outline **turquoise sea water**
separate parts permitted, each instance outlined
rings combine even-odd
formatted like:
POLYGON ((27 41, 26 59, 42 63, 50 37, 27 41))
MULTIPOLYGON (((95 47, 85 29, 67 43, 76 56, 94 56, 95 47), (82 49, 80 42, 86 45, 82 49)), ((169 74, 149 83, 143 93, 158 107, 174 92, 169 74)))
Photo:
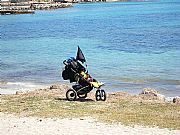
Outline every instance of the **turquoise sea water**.
POLYGON ((108 3, 77 4, 72 8, 44 11, 36 11, 36 14, 14 15, 10 15, 0 16, 0 81, 8 82, 7 85, 0 85, 1 92, 11 91, 29 86, 49 84, 62 82, 68 84, 68 82, 63 81, 61 77, 61 73, 63 66, 62 61, 68 57, 77 55, 76 54, 78 44, 83 51, 87 60, 89 72, 96 79, 105 83, 107 85, 103 88, 109 91, 124 91, 132 93, 140 93, 143 88, 149 87, 159 90, 163 95, 171 96, 180 95, 180 0, 160 0, 162 1, 144 2, 130 2, 108 3))

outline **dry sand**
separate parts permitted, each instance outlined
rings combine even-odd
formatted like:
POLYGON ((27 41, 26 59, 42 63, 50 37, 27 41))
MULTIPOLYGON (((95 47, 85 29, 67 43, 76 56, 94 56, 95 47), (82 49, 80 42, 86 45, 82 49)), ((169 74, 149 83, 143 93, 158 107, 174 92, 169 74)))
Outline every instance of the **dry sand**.
MULTIPOLYGON (((11 114, 5 114, 0 112, 0 135, 180 135, 180 130, 176 130, 160 129, 156 127, 152 128, 140 126, 135 126, 131 127, 118 124, 111 125, 103 123, 98 122, 97 120, 90 117, 76 118, 71 119, 49 118, 28 117, 18 116, 11 114)), ((68 87, 64 85, 53 85, 48 89, 44 89, 32 91, 27 93, 22 92, 18 92, 15 94, 20 95, 37 95, 42 94, 46 95, 49 94, 61 96, 65 94, 64 92, 68 89, 68 87)), ((115 98, 120 98, 127 97, 127 94, 123 93, 119 93, 113 94, 114 93, 110 94, 109 95, 109 101, 112 97, 115 98)), ((95 95, 93 93, 93 96, 90 94, 91 98, 95 95)), ((139 99, 141 96, 137 98, 139 99)))
POLYGON ((126 126, 120 124, 116 125, 110 125, 102 123, 97 122, 96 120, 90 117, 80 118, 67 119, 49 118, 26 117, 11 115, 13 114, 6 114, 0 113, 0 135, 180 135, 180 131, 178 130, 173 130, 171 131, 167 129, 151 128, 144 127, 140 126, 136 126, 132 127, 126 126))

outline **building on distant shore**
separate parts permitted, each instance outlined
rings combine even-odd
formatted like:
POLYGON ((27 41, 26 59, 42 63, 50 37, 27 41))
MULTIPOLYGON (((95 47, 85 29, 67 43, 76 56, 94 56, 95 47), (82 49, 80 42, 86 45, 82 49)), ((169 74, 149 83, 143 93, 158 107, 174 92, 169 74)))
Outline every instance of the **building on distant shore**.
POLYGON ((32 2, 33 3, 34 2, 36 3, 41 2, 39 3, 44 2, 55 2, 68 3, 72 3, 87 2, 104 2, 119 1, 128 1, 126 0, 0 0, 1 1, 14 3, 27 2, 32 2))
POLYGON ((55 2, 68 3, 73 3, 74 0, 52 0, 55 2))
POLYGON ((0 0, 1 4, 2 2, 6 2, 17 3, 26 2, 54 2, 54 0, 0 0))
POLYGON ((13 3, 17 3, 24 2, 29 2, 31 0, 9 0, 13 3))
POLYGON ((0 0, 0 2, 1 4, 6 3, 10 3, 10 0, 0 0))
POLYGON ((3 3, 10 2, 10 0, 0 0, 0 3, 3 3))
POLYGON ((30 0, 0 0, 2 2, 0 3, 5 3, 9 2, 14 3, 27 2, 32 1, 30 0))
POLYGON ((12 10, 10 11, 19 10, 31 10, 31 4, 27 2, 15 3, 17 2, 13 3, 15 2, 6 1, 2 1, 4 2, 1 2, 1 9, 4 10, 12 10))

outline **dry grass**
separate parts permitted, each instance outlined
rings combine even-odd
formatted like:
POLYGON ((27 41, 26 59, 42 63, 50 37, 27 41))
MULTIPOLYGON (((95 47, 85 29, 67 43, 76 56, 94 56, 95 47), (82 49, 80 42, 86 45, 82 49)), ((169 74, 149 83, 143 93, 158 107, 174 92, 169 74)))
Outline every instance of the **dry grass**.
POLYGON ((36 95, 32 94, 26 95, 18 95, 0 96, 0 112, 6 112, 24 116, 50 117, 65 118, 90 116, 95 118, 101 121, 111 123, 121 123, 127 125, 133 125, 135 124, 147 126, 157 126, 161 128, 180 129, 180 106, 172 103, 168 103, 146 102, 140 102, 130 97, 124 98, 114 98, 110 96, 106 102, 97 102, 94 100, 89 99, 70 102, 64 98, 56 95, 50 94, 40 94, 36 95))

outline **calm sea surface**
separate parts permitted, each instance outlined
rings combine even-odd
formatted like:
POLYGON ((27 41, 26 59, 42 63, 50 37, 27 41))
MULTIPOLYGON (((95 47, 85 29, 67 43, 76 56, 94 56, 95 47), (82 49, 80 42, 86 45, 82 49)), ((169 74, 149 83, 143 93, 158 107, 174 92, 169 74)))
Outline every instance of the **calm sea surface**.
POLYGON ((180 0, 165 0, 152 2, 133 2, 111 3, 78 4, 71 8, 46 11, 36 11, 36 14, 14 15, 8 15, 0 16, 0 79, 1 83, 0 88, 0 92, 3 93, 14 91, 18 89, 32 87, 38 85, 57 83, 69 83, 61 78, 61 73, 63 66, 62 61, 71 56, 76 56, 77 46, 79 45, 83 51, 87 60, 89 72, 96 79, 105 83, 107 85, 103 88, 109 91, 125 91, 135 94, 141 92, 143 88, 150 87, 158 90, 163 94, 170 96, 180 95, 180 0), (2 85, 3 80, 8 83, 2 85))

